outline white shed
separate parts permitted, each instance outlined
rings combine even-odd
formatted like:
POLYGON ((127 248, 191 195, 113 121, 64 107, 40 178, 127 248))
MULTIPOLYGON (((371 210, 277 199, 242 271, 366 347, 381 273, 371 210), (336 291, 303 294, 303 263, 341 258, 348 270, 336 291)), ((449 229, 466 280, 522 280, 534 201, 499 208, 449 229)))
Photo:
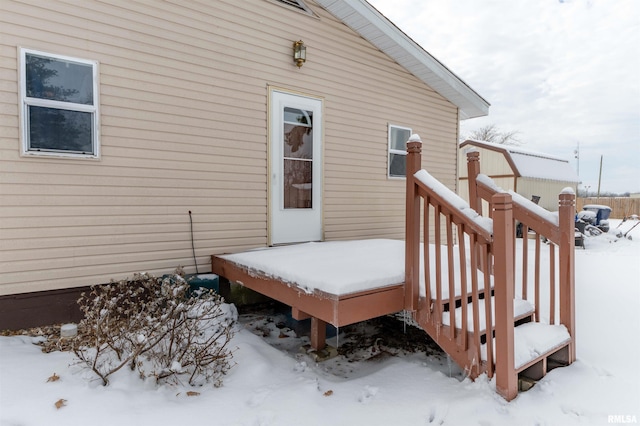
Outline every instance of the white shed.
POLYGON ((558 206, 558 194, 566 187, 572 187, 575 191, 579 182, 579 177, 567 160, 542 153, 523 149, 517 146, 492 143, 483 141, 467 140, 459 145, 459 195, 468 200, 467 153, 469 149, 474 149, 480 152, 480 172, 492 178, 498 186, 506 190, 512 190, 526 198, 535 201, 547 210, 556 211, 558 206))

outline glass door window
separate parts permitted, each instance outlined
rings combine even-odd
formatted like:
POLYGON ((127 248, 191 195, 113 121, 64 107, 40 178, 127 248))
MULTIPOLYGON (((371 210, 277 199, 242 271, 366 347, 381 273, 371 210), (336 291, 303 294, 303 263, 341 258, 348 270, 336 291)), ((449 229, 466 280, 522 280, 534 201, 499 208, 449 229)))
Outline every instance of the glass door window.
POLYGON ((283 209, 304 209, 313 208, 312 194, 313 188, 313 111, 288 107, 285 107, 283 117, 284 136, 283 163, 283 209))

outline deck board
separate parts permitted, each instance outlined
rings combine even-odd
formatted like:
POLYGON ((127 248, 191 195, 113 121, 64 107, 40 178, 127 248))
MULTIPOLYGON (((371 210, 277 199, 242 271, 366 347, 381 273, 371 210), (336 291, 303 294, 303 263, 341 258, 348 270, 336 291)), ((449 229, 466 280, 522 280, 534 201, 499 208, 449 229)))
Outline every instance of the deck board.
POLYGON ((394 259, 404 243, 393 240, 369 240, 358 242, 312 243, 286 248, 279 247, 244 252, 239 255, 212 255, 212 272, 292 307, 292 311, 299 317, 314 317, 338 327, 401 311, 404 307, 404 283, 398 278, 403 276, 403 250, 400 259, 394 259), (274 259, 293 259, 297 261, 285 271, 274 259), (376 261, 371 261, 371 255, 381 257, 376 261), (380 267, 371 271, 372 263, 380 267), (313 262, 313 268, 309 267, 307 262, 313 262), (382 265, 384 257, 389 263, 382 265), (336 287, 336 282, 344 284, 336 287), (366 261, 358 260, 364 256, 366 261), (325 282, 332 285, 322 286, 325 282))

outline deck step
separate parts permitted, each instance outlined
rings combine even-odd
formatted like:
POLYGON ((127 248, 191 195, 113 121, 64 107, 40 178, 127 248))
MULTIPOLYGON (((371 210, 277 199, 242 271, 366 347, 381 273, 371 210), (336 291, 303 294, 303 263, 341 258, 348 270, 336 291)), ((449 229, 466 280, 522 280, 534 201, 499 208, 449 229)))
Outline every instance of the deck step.
POLYGON ((565 326, 563 325, 551 325, 539 323, 528 323, 516 327, 514 331, 514 337, 515 347, 514 362, 516 370, 519 370, 537 359, 552 353, 557 349, 565 345, 570 342, 571 338, 565 326))
MULTIPOLYGON (((524 369, 538 360, 551 354, 570 343, 571 339, 566 327, 562 325, 552 325, 532 322, 518 326, 514 328, 514 368, 519 371, 524 369)), ((482 344, 481 355, 483 361, 487 360, 487 349, 486 344, 482 344)), ((495 362, 495 340, 493 354, 495 362)))
MULTIPOLYGON (((517 321, 533 314, 535 307, 528 301, 520 299, 514 299, 514 320, 517 321)), ((486 330, 486 315, 485 300, 479 300, 478 306, 480 334, 484 334, 486 330)), ((467 332, 474 332, 474 322, 473 303, 469 303, 467 306, 467 332)), ((455 326, 458 330, 462 328, 462 307, 455 308, 455 326)), ((450 326, 450 312, 443 312, 442 317, 442 324, 446 326, 450 326)), ((492 311, 492 323, 495 327, 495 299, 493 296, 491 301, 492 311)))

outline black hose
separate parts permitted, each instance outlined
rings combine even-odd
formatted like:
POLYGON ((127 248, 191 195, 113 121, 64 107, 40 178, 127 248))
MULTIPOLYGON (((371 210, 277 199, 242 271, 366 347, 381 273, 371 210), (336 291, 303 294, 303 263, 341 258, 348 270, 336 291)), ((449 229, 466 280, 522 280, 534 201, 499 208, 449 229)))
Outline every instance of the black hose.
POLYGON ((198 268, 195 251, 194 238, 193 227, 192 212, 189 210, 188 212, 190 221, 190 225, 191 241, 193 257, 196 271, 196 274, 199 274, 198 268))

